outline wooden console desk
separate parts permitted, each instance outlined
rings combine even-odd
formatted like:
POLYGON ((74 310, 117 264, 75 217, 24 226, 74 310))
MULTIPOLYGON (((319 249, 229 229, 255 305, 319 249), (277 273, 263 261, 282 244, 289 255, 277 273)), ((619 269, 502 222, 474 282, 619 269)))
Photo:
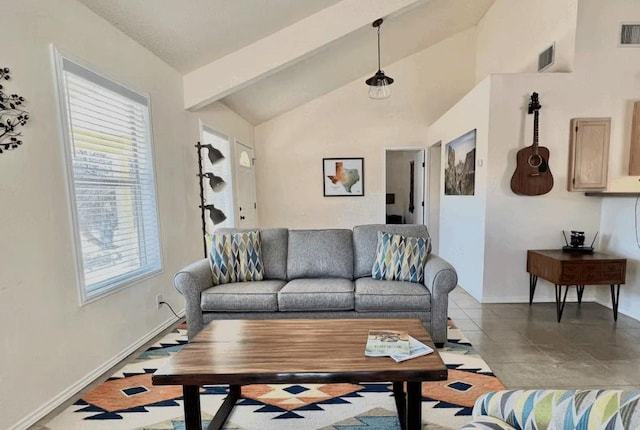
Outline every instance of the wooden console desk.
POLYGON ((610 285, 614 320, 617 320, 620 285, 625 283, 626 267, 626 259, 597 252, 587 253, 564 252, 560 250, 527 250, 527 271, 530 275, 530 306, 532 303, 538 277, 542 278, 555 284, 557 319, 560 322, 565 304, 568 288, 576 285, 579 305, 581 302, 585 285, 610 285), (562 286, 565 286, 564 295, 562 296, 562 286))

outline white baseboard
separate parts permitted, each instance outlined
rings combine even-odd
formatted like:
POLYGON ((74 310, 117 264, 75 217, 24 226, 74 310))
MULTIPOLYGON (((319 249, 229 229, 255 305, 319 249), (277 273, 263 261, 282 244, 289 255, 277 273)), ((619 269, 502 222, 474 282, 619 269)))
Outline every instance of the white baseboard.
MULTIPOLYGON (((486 304, 520 303, 529 303, 529 296, 501 296, 499 297, 484 297, 481 303, 486 304)), ((618 310, 619 314, 633 318, 640 321, 640 315, 636 309, 632 309, 622 305, 624 304, 621 299, 618 310)), ((610 309, 612 309, 610 300, 600 300, 594 295, 589 295, 585 294, 583 297, 583 302, 594 302, 610 309)), ((543 296, 539 297, 534 297, 533 303, 555 303, 555 297, 549 296, 550 297, 543 296)), ((571 292, 567 297, 566 303, 577 303, 577 297, 571 297, 571 292)))
MULTIPOLYGON (((499 297, 485 297, 479 302, 483 304, 487 304, 512 303, 529 303, 529 296, 501 296, 499 297)), ((555 297, 551 296, 538 296, 537 293, 534 298, 533 303, 544 303, 555 302, 555 297)), ((583 301, 595 301, 595 297, 587 297, 586 294, 583 298, 583 301)), ((577 302, 577 298, 573 298, 568 295, 566 302, 577 302)))
MULTIPOLYGON (((640 321, 640 313, 638 313, 638 309, 634 309, 624 305, 623 300, 619 300, 618 313, 640 321)), ((609 299, 606 300, 594 299, 595 302, 607 308, 612 309, 611 303, 609 299)))
MULTIPOLYGON (((7 430, 26 430, 31 426, 78 393, 103 374, 133 353, 173 324, 177 322, 174 316, 161 324, 135 343, 129 346, 112 358, 62 392, 30 414, 12 426, 7 430)), ((185 312, 183 311, 177 314, 183 317, 185 312)))

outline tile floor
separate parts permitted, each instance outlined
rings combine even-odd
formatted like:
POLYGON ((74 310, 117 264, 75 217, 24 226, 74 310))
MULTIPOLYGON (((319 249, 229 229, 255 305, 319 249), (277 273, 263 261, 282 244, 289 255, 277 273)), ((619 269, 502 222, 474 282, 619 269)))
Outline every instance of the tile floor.
POLYGON ((619 313, 618 322, 614 322, 611 309, 592 302, 584 302, 578 307, 577 303, 566 303, 561 323, 556 322, 556 303, 512 304, 481 304, 462 289, 457 288, 450 294, 449 316, 463 332, 507 388, 605 388, 640 389, 640 322, 619 313))

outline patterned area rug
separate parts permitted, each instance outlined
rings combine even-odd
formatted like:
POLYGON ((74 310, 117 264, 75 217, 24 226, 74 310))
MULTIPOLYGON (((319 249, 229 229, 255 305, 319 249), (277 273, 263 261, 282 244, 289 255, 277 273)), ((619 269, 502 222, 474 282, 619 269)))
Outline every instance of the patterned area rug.
MULTIPOLYGON (((242 388, 242 398, 235 407, 226 425, 225 429, 248 430, 290 429, 355 430, 383 430, 400 429, 390 385, 382 383, 361 384, 252 385, 242 388)), ((188 342, 184 326, 165 336, 156 344, 78 401, 45 424, 49 430, 173 430, 184 429, 182 391, 180 386, 152 386, 151 374, 188 342)), ((422 391, 423 420, 425 428, 431 430, 458 428, 469 421, 472 407, 477 397, 485 392, 504 388, 462 333, 450 322, 447 342, 439 352, 449 370, 449 379, 445 381, 424 383, 422 391)), ((204 429, 228 393, 227 386, 206 386, 201 389, 201 405, 204 429)))

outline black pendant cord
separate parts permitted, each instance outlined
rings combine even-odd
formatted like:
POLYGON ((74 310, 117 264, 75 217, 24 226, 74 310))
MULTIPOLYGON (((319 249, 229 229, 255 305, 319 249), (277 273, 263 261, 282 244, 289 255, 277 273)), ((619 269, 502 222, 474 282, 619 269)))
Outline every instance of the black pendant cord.
POLYGON ((380 51, 380 24, 377 28, 377 37, 378 55, 378 71, 381 71, 380 51))
POLYGON ((198 168, 199 170, 198 179, 200 191, 200 206, 201 211, 202 233, 203 240, 204 258, 207 258, 207 252, 206 229, 205 206, 204 192, 203 179, 203 171, 201 149, 202 147, 199 141, 195 146, 197 148, 198 162, 198 168))

